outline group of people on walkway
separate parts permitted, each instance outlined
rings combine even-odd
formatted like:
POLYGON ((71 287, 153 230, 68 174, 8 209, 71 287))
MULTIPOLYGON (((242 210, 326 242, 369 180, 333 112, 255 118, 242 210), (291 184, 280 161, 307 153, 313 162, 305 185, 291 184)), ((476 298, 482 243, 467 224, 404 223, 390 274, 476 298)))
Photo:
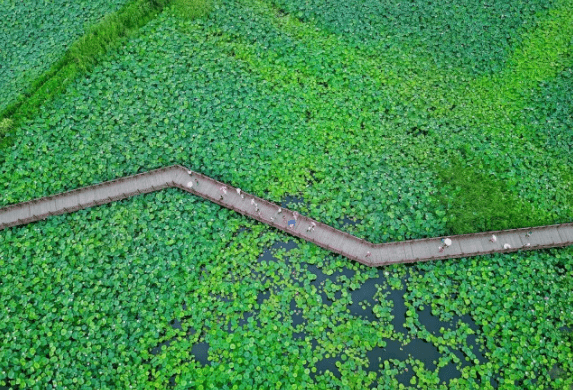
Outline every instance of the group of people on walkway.
MULTIPOLYGON (((287 216, 282 215, 282 220, 286 225, 286 229, 292 230, 295 228, 299 215, 295 210, 292 215, 292 219, 287 220, 287 216)), ((443 252, 452 245, 452 239, 446 237, 441 239, 441 244, 438 248, 438 252, 442 253, 443 252)), ((262 214, 258 204, 253 197, 250 202, 253 207, 260 218, 262 218, 262 214)), ((228 188, 224 185, 219 188, 220 194, 220 200, 222 201, 227 193, 228 188)), ((314 232, 316 227, 316 222, 312 221, 306 229, 306 233, 314 232)), ((270 217, 271 222, 274 222, 277 216, 282 214, 282 207, 278 207, 275 215, 270 217)), ((492 243, 496 243, 498 239, 495 234, 492 234, 489 240, 492 243)), ((243 199, 246 197, 238 187, 235 192, 243 199)), ((503 249, 510 249, 513 247, 508 243, 503 244, 503 249)), ((372 252, 367 251, 364 257, 368 258, 372 256, 372 252)), ((191 189, 194 183, 190 181, 187 185, 191 189)), ((524 237, 530 237, 532 233, 530 230, 524 237)), ((523 246, 529 248, 532 244, 528 243, 523 246)), ((195 177, 196 185, 200 184, 195 177)))

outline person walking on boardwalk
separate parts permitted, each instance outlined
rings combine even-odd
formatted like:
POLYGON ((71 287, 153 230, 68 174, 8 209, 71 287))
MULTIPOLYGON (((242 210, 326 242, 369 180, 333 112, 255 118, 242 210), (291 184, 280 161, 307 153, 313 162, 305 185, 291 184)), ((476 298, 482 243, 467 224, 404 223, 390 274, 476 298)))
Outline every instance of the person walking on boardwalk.
POLYGON ((440 253, 442 253, 444 250, 446 248, 450 246, 451 246, 452 242, 451 239, 447 238, 442 238, 441 241, 443 245, 438 248, 440 253))
POLYGON ((489 241, 493 243, 497 242, 497 238, 493 233, 489 241))

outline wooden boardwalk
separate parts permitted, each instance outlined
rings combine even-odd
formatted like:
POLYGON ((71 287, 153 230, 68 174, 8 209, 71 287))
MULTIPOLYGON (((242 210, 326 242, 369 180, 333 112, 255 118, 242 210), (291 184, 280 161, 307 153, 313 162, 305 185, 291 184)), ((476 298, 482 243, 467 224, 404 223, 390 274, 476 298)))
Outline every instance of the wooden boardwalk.
POLYGON ((380 244, 373 244, 319 222, 303 216, 260 198, 242 192, 236 188, 220 182, 181 166, 176 165, 83 188, 10 206, 0 209, 0 230, 41 220, 53 216, 108 203, 140 194, 147 193, 170 187, 176 187, 252 218, 368 266, 380 266, 397 263, 405 263, 474 256, 502 252, 567 246, 573 244, 573 223, 452 236, 446 237, 451 240, 451 245, 440 251, 443 246, 441 237, 380 244), (489 241, 493 233, 497 238, 496 242, 489 241), (294 226, 289 226, 289 221, 295 221, 294 226))

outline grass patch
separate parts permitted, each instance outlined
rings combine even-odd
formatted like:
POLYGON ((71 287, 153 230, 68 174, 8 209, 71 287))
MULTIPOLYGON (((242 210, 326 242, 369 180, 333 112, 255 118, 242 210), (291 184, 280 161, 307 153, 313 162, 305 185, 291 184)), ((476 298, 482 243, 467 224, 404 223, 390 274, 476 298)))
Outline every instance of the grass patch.
POLYGON ((452 189, 442 200, 447 205, 447 226, 453 234, 461 234, 543 225, 542 219, 536 215, 535 208, 530 204, 522 200, 515 194, 508 189, 505 183, 494 176, 481 173, 470 167, 464 166, 459 161, 447 169, 440 169, 438 174, 442 183, 452 189))
POLYGON ((0 132, 5 131, 7 131, 11 129, 13 125, 13 121, 12 120, 7 118, 2 118, 4 119, 0 120, 0 132))
POLYGON ((178 15, 184 18, 191 19, 197 18, 206 15, 209 11, 211 7, 211 0, 173 0, 173 7, 178 15))
MULTIPOLYGON (((122 39, 130 36, 153 18, 167 6, 173 3, 176 11, 185 17, 194 18, 205 14, 209 8, 209 0, 135 0, 114 13, 108 15, 100 22, 92 27, 72 45, 62 58, 47 71, 32 82, 26 93, 22 94, 16 101, 0 113, 0 144, 0 150, 11 146, 14 141, 9 131, 16 127, 26 119, 34 117, 40 107, 50 101, 67 87, 79 74, 89 71, 98 61, 101 55, 118 46, 122 39), (10 122, 10 126, 4 125, 10 122)), ((4 162, 2 154, 0 154, 0 163, 4 162)))

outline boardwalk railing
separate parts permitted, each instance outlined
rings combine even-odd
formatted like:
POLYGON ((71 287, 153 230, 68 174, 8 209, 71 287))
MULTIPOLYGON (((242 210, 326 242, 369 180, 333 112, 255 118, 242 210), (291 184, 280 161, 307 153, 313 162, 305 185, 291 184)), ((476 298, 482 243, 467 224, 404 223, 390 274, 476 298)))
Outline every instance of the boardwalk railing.
POLYGON ((0 209, 0 230, 45 219, 51 216, 63 214, 171 187, 176 187, 252 218, 368 266, 380 266, 397 263, 405 263, 474 256, 502 252, 568 246, 573 244, 573 223, 450 236, 451 243, 448 247, 442 243, 443 237, 421 239, 380 244, 373 244, 287 209, 282 209, 276 204, 243 192, 238 189, 178 165, 172 166, 30 201, 13 205, 0 209), (492 240, 492 235, 496 235, 496 240, 492 240))

